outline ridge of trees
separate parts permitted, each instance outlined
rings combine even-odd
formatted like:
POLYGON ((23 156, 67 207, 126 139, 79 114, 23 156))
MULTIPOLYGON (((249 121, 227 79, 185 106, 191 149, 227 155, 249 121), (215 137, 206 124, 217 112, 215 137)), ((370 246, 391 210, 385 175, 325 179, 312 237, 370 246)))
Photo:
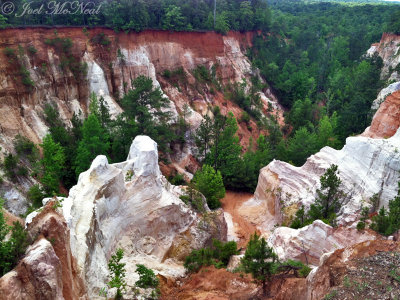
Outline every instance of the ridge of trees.
MULTIPOLYGON (((230 30, 248 31, 268 28, 270 19, 270 13, 265 0, 217 0, 215 26, 213 13, 214 7, 214 1, 210 0, 152 0, 148 1, 138 0, 124 0, 118 1, 94 0, 86 8, 91 9, 98 9, 98 14, 86 14, 71 7, 71 2, 65 1, 59 1, 60 7, 65 3, 65 8, 78 12, 74 14, 23 14, 25 0, 13 0, 16 10, 14 15, 0 15, 0 27, 23 25, 62 25, 107 26, 117 31, 134 31, 138 32, 148 28, 180 31, 203 30, 214 30, 218 32, 225 33, 230 30)), ((32 9, 39 9, 42 5, 47 9, 47 0, 32 0, 28 6, 32 9)))

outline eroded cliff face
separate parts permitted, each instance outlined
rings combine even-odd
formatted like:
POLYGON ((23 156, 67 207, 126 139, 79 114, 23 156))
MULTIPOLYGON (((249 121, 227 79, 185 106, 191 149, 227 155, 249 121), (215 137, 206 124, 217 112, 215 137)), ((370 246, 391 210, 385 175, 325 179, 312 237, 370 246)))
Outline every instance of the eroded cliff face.
MULTIPOLYGON (((370 128, 369 126, 362 135, 365 136, 375 138, 387 138, 392 136, 396 133, 396 129, 400 127, 400 91, 398 89, 392 93, 386 95, 383 102, 379 104, 379 107, 373 118, 370 128)), ((396 84, 400 90, 400 82, 396 84)))
POLYGON ((380 56, 383 61, 383 67, 381 75, 382 79, 387 79, 389 76, 391 80, 400 81, 400 74, 397 72, 392 72, 397 66, 400 62, 400 57, 399 53, 400 45, 400 36, 395 34, 384 33, 379 43, 373 44, 367 52, 367 55, 372 56, 375 54, 380 56))
POLYGON ((49 201, 46 205, 27 226, 29 238, 34 243, 27 249, 24 257, 12 271, 4 275, 0 280, 0 299, 14 299, 18 300, 39 299, 88 299, 86 295, 86 288, 76 264, 76 260, 71 251, 70 242, 70 233, 63 215, 55 211, 55 201, 49 201))
MULTIPOLYGON (((147 31, 140 33, 118 34, 109 29, 99 28, 84 30, 80 28, 60 28, 54 29, 43 28, 2 30, 0 37, 0 62, 3 67, 0 71, 0 125, 2 136, 0 144, 4 149, 11 151, 11 139, 19 132, 38 144, 48 130, 42 118, 44 104, 53 101, 57 106, 63 119, 68 124, 74 112, 87 112, 89 93, 94 92, 105 97, 113 116, 122 111, 115 100, 129 89, 133 80, 141 74, 152 78, 156 86, 160 86, 171 101, 171 110, 176 114, 182 111, 185 103, 192 107, 193 113, 188 120, 196 129, 208 107, 227 101, 219 91, 214 95, 197 91, 192 71, 198 66, 205 66, 210 70, 214 65, 217 78, 224 84, 232 84, 246 79, 250 85, 249 77, 255 73, 244 53, 251 44, 253 33, 240 34, 232 32, 224 36, 211 32, 185 32, 147 31), (188 78, 187 90, 181 90, 161 74, 166 70, 173 71, 182 67, 188 78), (25 67, 33 81, 33 86, 23 84, 19 66, 25 67), (64 38, 71 38, 70 53, 66 54, 66 45, 60 42, 64 38), (20 59, 7 56, 7 48, 16 50, 14 55, 21 54, 20 59), (29 51, 30 47, 37 49, 35 53, 29 51), (74 64, 65 61, 66 58, 72 60, 74 64)), ((222 108, 222 112, 231 110, 238 115, 242 112, 238 107, 230 102, 222 108)), ((262 98, 266 105, 270 102, 276 106, 272 95, 267 92, 272 100, 262 93, 262 98)), ((243 126, 243 134, 252 135, 243 126)))
MULTIPOLYGON (((399 82, 393 82, 381 91, 372 107, 377 110, 370 125, 361 136, 347 138, 345 146, 340 151, 327 147, 309 158, 302 167, 295 167, 287 163, 275 160, 261 170, 257 188, 253 198, 243 204, 240 209, 242 216, 254 223, 264 236, 270 236, 269 242, 277 249, 281 258, 293 258, 304 259, 304 251, 311 251, 310 260, 316 263, 323 254, 365 240, 371 240, 376 237, 366 232, 361 234, 355 230, 355 222, 359 217, 362 206, 372 206, 370 199, 374 194, 378 194, 380 200, 379 207, 386 206, 397 194, 400 166, 400 121, 399 82), (316 197, 316 191, 320 186, 319 178, 333 164, 338 165, 338 175, 342 181, 342 188, 347 195, 346 200, 339 213, 338 224, 344 226, 334 230, 329 226, 319 223, 315 223, 302 229, 296 230, 283 227, 273 230, 276 225, 289 224, 299 207, 303 204, 307 209, 316 197), (319 242, 324 239, 324 243, 319 242)), ((367 54, 371 56, 375 53, 383 58, 384 67, 381 75, 387 79, 390 75, 392 81, 397 78, 397 73, 385 74, 398 64, 399 36, 384 34, 380 43, 372 46, 367 54)))
POLYGON ((316 154, 310 157, 302 167, 295 167, 287 163, 275 160, 260 171, 259 182, 253 199, 243 204, 242 209, 243 214, 256 222, 261 231, 267 232, 272 229, 275 224, 280 224, 289 220, 301 205, 308 207, 313 203, 319 184, 320 176, 333 164, 338 165, 338 175, 341 179, 343 189, 349 196, 340 213, 339 224, 346 224, 356 220, 362 204, 369 205, 369 198, 376 194, 380 195, 380 206, 387 205, 389 200, 393 199, 397 193, 398 174, 400 170, 400 128, 395 135, 388 139, 375 139, 363 137, 350 137, 346 140, 346 144, 341 151, 326 147, 316 154))
MULTIPOLYGON (((113 118, 122 111, 117 100, 127 92, 133 80, 141 74, 153 79, 154 85, 161 88, 165 96, 170 99, 170 111, 174 122, 183 111, 186 103, 190 112, 185 120, 190 123, 185 145, 172 145, 172 152, 170 156, 171 165, 163 168, 163 172, 177 171, 189 178, 198 167, 192 153, 193 145, 190 135, 200 124, 205 114, 212 115, 210 107, 219 105, 223 114, 232 111, 237 119, 241 117, 242 109, 225 97, 223 92, 211 88, 208 83, 200 83, 195 77, 194 70, 199 66, 203 66, 215 74, 216 79, 222 87, 246 80, 250 89, 251 83, 250 76, 258 76, 245 55, 246 49, 251 46, 252 37, 256 33, 239 33, 231 32, 224 36, 213 32, 187 32, 145 31, 140 33, 118 34, 111 30, 104 28, 85 29, 81 28, 24 28, 0 30, 0 122, 0 134, 1 159, 8 152, 13 152, 13 139, 18 133, 38 144, 49 131, 44 119, 44 106, 49 103, 56 106, 67 127, 74 113, 83 116, 87 115, 90 93, 93 92, 105 98, 113 118), (163 75, 166 70, 172 72, 181 69, 185 78, 184 83, 163 75)), ((24 194, 35 181, 20 180, 18 188, 13 188, 13 183, 7 182, 2 186, 7 201, 5 206, 13 213, 19 215, 25 212, 27 204, 24 194)), ((271 91, 267 89, 260 93, 265 115, 278 113, 282 119, 282 111, 271 91)), ((250 121, 250 128, 244 123, 239 124, 238 134, 242 145, 246 150, 250 137, 256 140, 260 133, 254 121, 250 121)))
MULTIPOLYGON (((222 211, 211 212, 206 208, 207 213, 199 215, 178 198, 182 193, 181 188, 171 185, 161 174, 158 164, 157 144, 147 136, 137 136, 133 142, 126 162, 110 165, 105 156, 98 156, 93 162, 90 169, 80 175, 77 185, 72 188, 68 198, 59 198, 51 207, 61 206, 60 210, 65 218, 67 227, 59 232, 66 244, 67 253, 71 252, 73 261, 66 259, 65 251, 57 252, 57 242, 54 248, 59 259, 70 264, 62 268, 62 280, 68 280, 72 275, 63 271, 74 269, 72 263, 76 261, 76 272, 83 280, 89 300, 99 298, 99 290, 106 286, 108 271, 108 261, 117 248, 122 248, 125 254, 123 261, 126 265, 128 285, 133 286, 138 277, 135 272, 137 263, 144 264, 161 275, 175 278, 184 275, 183 260, 191 251, 211 244, 213 238, 225 241, 227 236, 227 227, 222 211)), ((54 226, 43 226, 55 221, 51 215, 43 217, 41 213, 34 212, 26 218, 30 232, 48 233, 54 226)), ((61 238, 47 233, 46 238, 50 240, 54 237, 57 241, 61 238)), ((73 291, 74 286, 68 286, 73 291)))

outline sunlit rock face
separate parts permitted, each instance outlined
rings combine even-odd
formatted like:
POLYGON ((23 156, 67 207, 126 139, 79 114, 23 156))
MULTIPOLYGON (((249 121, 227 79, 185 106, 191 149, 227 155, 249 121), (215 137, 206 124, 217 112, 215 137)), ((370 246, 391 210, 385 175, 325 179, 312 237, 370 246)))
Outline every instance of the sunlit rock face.
POLYGON ((122 248, 125 253, 124 263, 126 263, 128 283, 133 285, 138 277, 134 272, 138 263, 142 263, 163 275, 176 277, 185 274, 181 260, 194 248, 199 248, 210 243, 213 237, 226 240, 227 231, 225 221, 221 213, 210 213, 207 217, 201 218, 178 198, 181 193, 180 188, 170 185, 161 174, 158 165, 158 157, 157 144, 147 136, 137 136, 132 145, 126 162, 109 165, 106 156, 98 156, 93 162, 90 168, 79 176, 78 184, 71 189, 69 197, 63 201, 63 213, 70 229, 72 252, 77 261, 77 265, 86 282, 90 298, 96 297, 100 289, 105 286, 108 273, 107 265, 108 261, 117 248, 122 248))
POLYGON ((347 201, 339 212, 338 224, 347 224, 357 219, 362 204, 369 205, 369 198, 378 193, 380 197, 380 206, 387 206, 389 201, 394 198, 397 193, 400 167, 400 128, 393 137, 386 139, 373 139, 360 136, 347 138, 345 146, 339 151, 326 146, 318 153, 310 157, 302 167, 296 167, 284 162, 275 160, 260 171, 259 182, 253 199, 250 200, 242 205, 241 211, 249 220, 253 220, 262 231, 267 232, 272 229, 274 225, 284 221, 297 210, 300 205, 308 206, 315 201, 316 191, 320 186, 319 179, 332 164, 338 165, 338 175, 342 181, 342 189, 348 194, 347 201))
POLYGON ((367 231, 359 232, 356 228, 342 227, 334 228, 326 224, 319 220, 315 220, 312 224, 297 230, 286 227, 280 227, 274 230, 271 236, 269 237, 268 242, 274 249, 281 260, 293 259, 300 260, 307 264, 318 265, 321 257, 325 253, 337 250, 358 243, 369 240, 374 240, 377 234, 367 231))
MULTIPOLYGON (((370 127, 368 127, 362 135, 365 136, 375 138, 387 138, 392 136, 396 133, 396 129, 400 127, 400 91, 396 91, 392 93, 387 95, 386 95, 383 102, 379 104, 378 109, 374 116, 370 127)), ((400 81, 398 84, 400 90, 400 81)))

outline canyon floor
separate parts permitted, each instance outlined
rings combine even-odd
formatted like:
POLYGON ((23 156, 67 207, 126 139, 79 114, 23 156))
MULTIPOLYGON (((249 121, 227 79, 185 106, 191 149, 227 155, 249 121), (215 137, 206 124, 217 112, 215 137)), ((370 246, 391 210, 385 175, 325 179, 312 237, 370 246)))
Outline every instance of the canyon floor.
POLYGON ((245 247, 250 238, 253 233, 257 231, 255 225, 249 222, 244 218, 240 215, 239 210, 242 204, 251 198, 254 194, 229 191, 227 191, 225 197, 221 201, 223 210, 231 215, 234 226, 236 236, 239 238, 238 245, 240 247, 245 247))

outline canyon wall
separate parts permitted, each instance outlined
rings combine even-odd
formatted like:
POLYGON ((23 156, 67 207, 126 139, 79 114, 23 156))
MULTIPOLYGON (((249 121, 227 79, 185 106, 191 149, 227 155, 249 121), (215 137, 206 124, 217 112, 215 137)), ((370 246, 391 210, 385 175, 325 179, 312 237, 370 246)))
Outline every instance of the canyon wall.
MULTIPOLYGON (((66 125, 71 126, 70 121, 74 113, 82 117, 87 115, 90 95, 91 91, 104 98, 110 109, 110 113, 114 117, 122 111, 118 101, 130 88, 134 79, 140 75, 151 77, 155 86, 161 88, 164 94, 170 101, 170 111, 175 122, 187 103, 190 113, 186 118, 190 124, 184 145, 171 145, 170 166, 163 168, 163 172, 177 171, 191 178, 187 170, 194 172, 198 166, 192 154, 193 142, 190 135, 200 124, 205 114, 212 115, 210 107, 218 105, 224 115, 231 110, 237 119, 241 118, 242 109, 227 99, 223 92, 224 87, 246 80, 250 89, 252 76, 258 76, 257 70, 253 70, 245 52, 251 44, 254 33, 244 33, 230 32, 225 36, 212 32, 189 32, 147 31, 139 33, 118 33, 106 28, 37 28, 4 29, 0 31, 0 123, 0 160, 9 152, 13 152, 13 139, 18 134, 25 136, 34 142, 39 144, 48 131, 48 127, 44 119, 44 109, 47 103, 55 105, 66 125), (221 86, 222 90, 216 90, 207 83, 200 83, 195 77, 195 69, 202 65, 215 74, 215 78, 221 86), (182 83, 163 75, 166 70, 172 72, 179 70, 183 72, 186 81, 182 83)), ((31 179, 19 178, 17 186, 12 182, 5 181, 0 191, 6 197, 6 207, 13 213, 18 215, 26 212, 27 202, 24 194, 35 181, 31 179)), ((260 133, 254 121, 250 121, 249 126, 243 122, 239 124, 238 134, 242 145, 246 150, 250 137, 256 140, 260 133)), ((260 93, 265 115, 279 113, 282 118, 282 111, 271 91, 267 89, 260 93)))
POLYGON ((393 70, 399 62, 398 55, 400 36, 384 34, 380 43, 372 46, 368 51, 367 55, 377 54, 382 57, 384 65, 382 76, 389 79, 387 87, 381 91, 374 102, 373 107, 376 111, 371 124, 362 135, 347 138, 345 146, 339 151, 326 146, 315 154, 308 158, 306 163, 299 168, 281 161, 274 160, 260 171, 258 184, 253 198, 243 204, 240 209, 241 215, 256 226, 264 236, 270 236, 269 243, 275 247, 281 258, 295 258, 304 259, 304 251, 312 251, 310 257, 316 264, 323 253, 335 250, 350 245, 354 242, 376 238, 368 234, 358 234, 355 228, 355 222, 359 217, 362 206, 372 207, 370 198, 377 193, 379 200, 379 207, 388 206, 388 202, 397 195, 400 167, 400 109, 399 94, 400 82, 396 82, 398 78, 397 72, 393 70), (322 226, 315 223, 299 230, 288 229, 284 227, 275 229, 279 225, 288 225, 302 204, 307 208, 314 202, 317 190, 320 186, 320 176, 333 164, 338 165, 338 175, 342 181, 342 187, 347 196, 344 204, 339 213, 338 224, 345 227, 338 230, 333 229, 329 226, 322 226), (320 244, 319 239, 324 239, 326 243, 320 244), (345 236, 353 237, 348 240, 345 236))

